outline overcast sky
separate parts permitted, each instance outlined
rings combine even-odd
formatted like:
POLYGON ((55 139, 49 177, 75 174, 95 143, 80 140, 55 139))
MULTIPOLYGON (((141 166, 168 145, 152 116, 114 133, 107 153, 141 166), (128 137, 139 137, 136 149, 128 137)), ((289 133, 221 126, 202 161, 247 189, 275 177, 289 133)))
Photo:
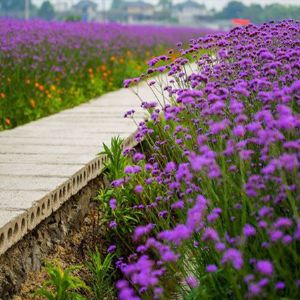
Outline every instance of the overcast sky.
MULTIPOLYGON (((262 5, 270 4, 272 3, 291 4, 300 5, 300 0, 239 0, 239 1, 244 3, 245 4, 258 3, 262 5)), ((200 3, 204 3, 208 8, 213 8, 220 9, 226 5, 229 1, 230 0, 193 0, 200 3)), ((80 1, 78 0, 49 0, 54 4, 60 2, 64 2, 69 4, 74 4, 80 1)), ((111 0, 97 0, 93 0, 94 2, 99 4, 99 7, 103 7, 102 6, 103 1, 105 1, 107 8, 110 4, 111 0)), ((45 0, 32 0, 35 4, 39 5, 45 0)), ((143 0, 147 2, 153 3, 153 4, 158 2, 158 0, 143 0)), ((185 0, 173 0, 174 3, 182 2, 185 0)))

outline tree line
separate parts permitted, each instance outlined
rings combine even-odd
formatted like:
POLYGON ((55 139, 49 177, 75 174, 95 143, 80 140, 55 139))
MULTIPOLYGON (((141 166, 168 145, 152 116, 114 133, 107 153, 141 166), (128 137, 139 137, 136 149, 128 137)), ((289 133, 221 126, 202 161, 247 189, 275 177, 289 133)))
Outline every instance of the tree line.
MULTIPOLYGON (((51 2, 47 0, 43 2, 41 6, 39 7, 33 4, 31 0, 29 0, 29 7, 31 14, 31 16, 33 16, 48 20, 51 20, 55 18, 55 11, 53 6, 51 2)), ((10 16, 10 15, 14 16, 15 11, 16 12, 20 14, 20 17, 24 16, 25 6, 25 0, 0 0, 0 11, 1 15, 6 15, 10 16)))
MULTIPOLYGON (((213 11, 213 14, 209 17, 212 21, 216 19, 222 19, 245 18, 254 23, 260 23, 271 20, 292 19, 300 19, 300 6, 279 4, 272 4, 264 6, 257 4, 246 5, 239 1, 234 0, 229 2, 221 11, 213 11)), ((29 0, 30 8, 32 15, 48 20, 55 19, 55 10, 50 0, 45 0, 40 7, 37 7, 29 0)), ((3 16, 7 13, 16 11, 21 12, 25 10, 25 0, 0 0, 0 11, 3 16)), ((170 12, 172 9, 173 4, 172 0, 159 0, 158 6, 162 7, 161 14, 162 19, 168 19, 170 16, 170 12)), ((116 10, 126 1, 124 0, 113 0, 112 2, 111 11, 116 10)))
POLYGON ((216 13, 214 16, 219 19, 224 19, 243 18, 250 19, 251 22, 256 23, 261 23, 267 21, 273 20, 292 19, 300 19, 300 6, 292 5, 277 4, 273 4, 262 6, 259 4, 244 5, 244 4, 238 1, 231 1, 226 5, 222 11, 216 13))

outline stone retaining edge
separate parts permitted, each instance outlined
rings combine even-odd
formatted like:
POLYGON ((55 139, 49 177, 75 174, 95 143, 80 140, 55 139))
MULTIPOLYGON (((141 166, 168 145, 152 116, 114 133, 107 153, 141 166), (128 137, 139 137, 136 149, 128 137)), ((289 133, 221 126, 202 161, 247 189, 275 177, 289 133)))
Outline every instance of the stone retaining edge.
MULTIPOLYGON (((2 210, 0 214, 0 218, 6 218, 10 214, 14 215, 0 228, 0 256, 4 254, 8 249, 23 238, 27 233, 31 231, 39 224, 57 210, 74 195, 78 193, 83 188, 92 180, 102 173, 105 167, 105 163, 107 162, 107 156, 103 154, 100 154, 79 170, 62 184, 42 198, 35 201, 32 207, 28 209, 10 209, 2 210)), ((128 138, 124 140, 123 145, 124 148, 136 146, 135 136, 136 132, 133 132, 128 138)))

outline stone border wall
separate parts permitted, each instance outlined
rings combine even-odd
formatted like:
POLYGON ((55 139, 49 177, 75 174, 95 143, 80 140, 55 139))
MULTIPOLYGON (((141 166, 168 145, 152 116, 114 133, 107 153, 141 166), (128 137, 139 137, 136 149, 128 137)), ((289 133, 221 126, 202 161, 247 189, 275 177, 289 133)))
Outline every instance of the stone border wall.
POLYGON ((73 229, 78 229, 89 211, 91 203, 91 199, 97 195, 97 191, 107 185, 107 183, 102 175, 90 181, 87 185, 74 195, 58 209, 44 220, 1 256, 0 257, 0 300, 10 300, 19 290, 22 284, 26 279, 28 273, 32 271, 36 271, 40 270, 44 260, 52 249, 54 244, 59 244, 63 242, 67 235, 71 233, 73 229))
MULTIPOLYGON (((80 226, 89 210, 91 201, 96 195, 99 190, 107 185, 103 172, 107 159, 107 155, 100 155, 75 174, 67 181, 38 202, 32 207, 0 229, 0 300, 10 300, 19 290, 22 284, 26 279, 26 275, 31 271, 39 270, 44 259, 52 248, 54 243, 58 243, 62 242, 68 233, 75 227, 80 226)), ((136 133, 134 131, 123 143, 123 148, 131 147, 135 147, 137 144, 134 137, 136 133)))
MULTIPOLYGON (((13 209, 9 209, 0 211, 0 222, 6 224, 0 228, 0 257, 12 246, 24 237, 28 233, 44 220, 57 210, 67 201, 76 194, 92 180, 101 174, 107 161, 107 155, 99 155, 78 171, 66 181, 41 199, 37 201, 28 209, 22 211, 13 209)), ((134 137, 135 132, 124 141, 123 146, 126 147, 135 146, 136 144, 134 137)))

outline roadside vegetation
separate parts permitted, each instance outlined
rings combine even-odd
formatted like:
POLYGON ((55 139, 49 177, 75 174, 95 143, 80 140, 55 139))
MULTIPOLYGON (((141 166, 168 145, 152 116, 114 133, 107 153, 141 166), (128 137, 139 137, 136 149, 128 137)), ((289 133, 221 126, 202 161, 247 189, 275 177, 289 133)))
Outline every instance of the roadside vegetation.
MULTIPOLYGON (((147 60, 156 55, 162 54, 175 45, 178 40, 183 40, 187 42, 190 38, 198 36, 206 31, 199 29, 128 25, 108 24, 91 24, 79 22, 63 23, 65 22, 28 21, 5 19, 0 19, 0 130, 11 128, 79 104, 101 95, 106 92, 122 87, 123 79, 137 76, 146 70, 145 66, 147 60)), ((177 54, 175 52, 172 59, 175 59, 177 54)))
MULTIPOLYGON (((110 186, 99 192, 97 199, 101 213, 102 227, 106 228, 105 241, 101 256, 96 252, 92 258, 91 276, 92 280, 86 283, 91 289, 87 299, 108 299, 116 297, 121 300, 156 299, 300 299, 300 285, 299 154, 300 48, 299 21, 285 21, 277 23, 268 23, 261 26, 250 25, 243 28, 236 28, 227 33, 200 37, 191 41, 187 48, 178 44, 180 56, 174 61, 160 56, 149 61, 148 73, 159 75, 156 79, 149 79, 149 84, 155 93, 164 89, 169 95, 167 103, 143 102, 142 106, 148 113, 149 118, 139 124, 136 139, 140 144, 138 148, 123 150, 121 141, 117 138, 112 141, 112 149, 104 149, 111 160, 107 168, 110 186), (99 297, 103 282, 110 287, 110 295, 99 297), (168 73, 168 79, 160 75, 162 64, 168 73), (196 61, 196 68, 192 73, 188 72, 192 61, 196 61), (203 48, 214 54, 203 54, 203 48)), ((125 80, 125 86, 129 87, 140 78, 125 80)), ((133 111, 128 111, 125 116, 134 119, 133 111)))

